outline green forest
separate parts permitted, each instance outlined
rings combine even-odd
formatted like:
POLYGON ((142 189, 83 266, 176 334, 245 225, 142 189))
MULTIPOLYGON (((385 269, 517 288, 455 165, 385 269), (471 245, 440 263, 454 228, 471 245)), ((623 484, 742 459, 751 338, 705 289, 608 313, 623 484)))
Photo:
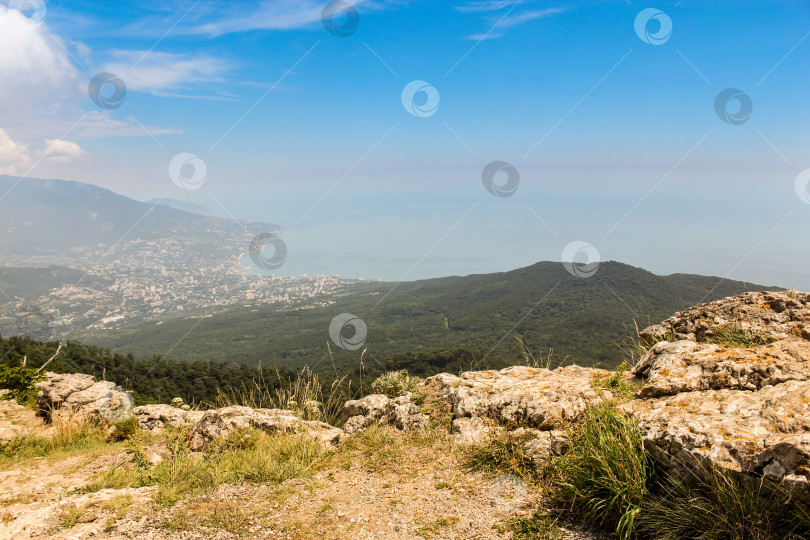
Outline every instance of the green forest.
MULTIPOLYGON (((47 367, 47 371, 59 373, 83 373, 93 375, 96 379, 114 382, 126 390, 132 391, 136 404, 167 403, 179 396, 187 403, 209 406, 216 405, 220 396, 237 394, 246 389, 260 387, 264 391, 272 393, 277 389, 289 388, 299 373, 282 367, 254 367, 236 363, 189 361, 171 361, 158 357, 137 361, 131 354, 123 355, 102 347, 83 344, 77 341, 66 341, 58 355, 47 367)), ((395 355, 379 364, 373 362, 365 369, 349 373, 321 375, 320 380, 327 392, 334 381, 342 380, 341 391, 348 391, 347 399, 371 392, 369 382, 386 371, 404 369, 415 375, 423 377, 446 371, 457 372, 476 356, 474 352, 461 349, 429 353, 395 355)), ((56 352, 59 342, 43 342, 17 336, 0 338, 0 367, 19 367, 24 358, 28 367, 39 368, 56 352)))
MULTIPOLYGON (((602 263, 596 275, 586 280, 572 276, 559 263, 545 262, 510 272, 435 279, 402 283, 364 283, 335 298, 330 306, 316 309, 276 308, 220 313, 207 318, 175 318, 161 324, 145 323, 110 331, 97 331, 81 335, 81 339, 146 359, 158 355, 177 361, 202 360, 258 366, 280 366, 297 371, 307 366, 324 375, 359 373, 362 355, 363 369, 398 368, 397 361, 412 358, 417 365, 427 367, 440 365, 454 371, 522 364, 534 358, 545 366, 550 354, 551 367, 573 363, 614 369, 625 357, 623 350, 632 346, 639 328, 658 322, 687 307, 750 290, 762 290, 766 287, 712 277, 680 274, 661 277, 641 269, 614 262, 602 263), (328 330, 334 316, 348 312, 364 320, 369 332, 361 350, 343 351, 331 341, 328 330), (449 364, 436 351, 467 351, 453 356, 449 364), (421 355, 432 358, 436 361, 416 360, 421 355)), ((346 337, 352 337, 352 327, 345 327, 346 337)))

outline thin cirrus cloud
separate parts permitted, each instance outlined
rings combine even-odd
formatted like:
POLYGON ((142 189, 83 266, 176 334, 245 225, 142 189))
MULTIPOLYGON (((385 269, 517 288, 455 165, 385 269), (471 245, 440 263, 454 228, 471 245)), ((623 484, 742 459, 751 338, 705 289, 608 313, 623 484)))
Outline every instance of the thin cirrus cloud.
MULTIPOLYGON (((219 35, 257 30, 288 30, 302 28, 321 21, 325 0, 261 0, 256 7, 248 8, 243 4, 235 3, 229 8, 212 10, 204 16, 210 21, 204 23, 202 19, 182 29, 187 34, 219 35)), ((382 1, 356 0, 350 4, 367 10, 380 10, 403 2, 400 1, 382 1)))
POLYGON ((123 79, 130 90, 150 93, 161 96, 218 99, 230 99, 224 95, 205 96, 187 93, 203 83, 216 83, 225 82, 225 76, 233 67, 224 60, 206 55, 179 54, 156 51, 119 51, 112 52, 112 59, 102 65, 102 70, 115 74, 123 79))
POLYGON ((515 11, 522 3, 518 0, 493 0, 482 2, 473 2, 454 8, 458 11, 468 13, 488 13, 486 20, 491 26, 487 32, 473 34, 467 37, 472 40, 479 41, 490 39, 496 39, 502 37, 508 29, 540 19, 549 18, 567 11, 567 8, 552 8, 527 10, 514 13, 507 11, 505 15, 491 13, 510 8, 515 11))
POLYGON ((482 12, 495 11, 522 3, 521 0, 491 0, 489 1, 483 1, 469 2, 464 5, 455 7, 456 10, 462 12, 482 12))

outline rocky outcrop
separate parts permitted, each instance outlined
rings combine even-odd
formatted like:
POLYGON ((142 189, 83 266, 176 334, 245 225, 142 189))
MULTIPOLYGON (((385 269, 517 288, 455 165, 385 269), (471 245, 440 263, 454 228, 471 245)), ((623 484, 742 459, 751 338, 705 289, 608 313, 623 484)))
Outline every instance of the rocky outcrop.
POLYGON ((254 428, 270 433, 286 433, 297 432, 304 433, 328 445, 336 445, 344 434, 342 430, 322 422, 300 420, 293 411, 278 409, 257 409, 241 406, 234 406, 204 411, 186 410, 168 405, 148 405, 135 408, 133 412, 141 428, 152 433, 157 433, 168 427, 175 428, 187 427, 188 431, 190 449, 194 451, 206 451, 214 440, 227 436, 232 431, 254 428))
POLYGON ((110 424, 130 418, 134 402, 132 396, 113 383, 105 381, 96 381, 94 377, 82 374, 57 374, 48 372, 46 380, 36 384, 39 391, 37 398, 37 414, 50 421, 60 416, 65 417, 73 415, 85 418, 93 422, 110 424))
POLYGON ((774 341, 792 338, 802 338, 810 341, 810 293, 794 291, 786 292, 751 292, 726 298, 682 311, 659 324, 648 327, 640 333, 640 337, 648 343, 654 343, 668 337, 673 337, 678 340, 705 342, 721 332, 736 329, 774 341))
MULTIPOLYGON (((609 376, 636 378, 636 398, 617 407, 638 422, 649 452, 672 468, 716 467, 756 478, 765 477, 781 484, 801 500, 810 501, 810 294, 792 291, 747 293, 686 310, 642 332, 642 341, 652 345, 628 374, 571 366, 550 370, 516 366, 499 371, 470 372, 459 375, 442 374, 429 378, 417 387, 420 393, 438 396, 448 404, 455 416, 450 430, 459 444, 485 444, 495 436, 519 437, 527 454, 537 465, 564 451, 568 439, 563 427, 578 420, 587 407, 618 397, 602 383, 609 376), (722 345, 713 342, 761 345, 754 347, 722 345)), ((391 400, 382 396, 370 396, 347 404, 347 433, 378 423, 407 424, 391 413, 391 400)))
POLYGON ((420 412, 412 393, 409 394, 392 399, 382 394, 373 394, 358 400, 349 401, 344 404, 344 413, 348 418, 343 427, 344 431, 349 435, 375 424, 390 424, 402 430, 413 430, 427 425, 428 417, 420 412))
POLYGON ((763 476, 782 484, 801 498, 810 501, 810 381, 790 381, 754 391, 736 390, 711 390, 680 393, 663 399, 634 400, 619 407, 641 425, 647 449, 660 460, 672 467, 714 466, 748 474, 756 477, 763 476))
POLYGON ((768 292, 745 293, 686 310, 642 332, 641 337, 651 343, 656 337, 679 338, 674 342, 661 341, 652 346, 633 369, 632 374, 645 379, 638 398, 619 407, 636 420, 643 430, 646 446, 659 460, 673 467, 713 466, 755 477, 763 476, 782 484, 799 498, 810 502, 810 342, 810 294, 791 291, 786 293, 768 292), (760 342, 777 341, 755 347, 731 347, 710 343, 729 330, 758 338, 760 342))
POLYGON ((784 340, 772 344, 755 348, 732 348, 719 345, 691 341, 661 342, 653 346, 633 368, 632 373, 647 379, 639 395, 646 397, 668 396, 684 392, 715 389, 755 390, 790 381, 804 381, 810 378, 810 343, 798 340, 784 340))
POLYGON ((546 430, 578 419, 588 406, 616 397, 611 391, 593 385, 595 379, 612 375, 610 371, 574 366, 561 367, 554 370, 516 366, 497 371, 466 372, 458 376, 442 374, 427 379, 420 387, 432 388, 449 399, 455 418, 479 417, 492 419, 501 424, 518 424, 546 430))

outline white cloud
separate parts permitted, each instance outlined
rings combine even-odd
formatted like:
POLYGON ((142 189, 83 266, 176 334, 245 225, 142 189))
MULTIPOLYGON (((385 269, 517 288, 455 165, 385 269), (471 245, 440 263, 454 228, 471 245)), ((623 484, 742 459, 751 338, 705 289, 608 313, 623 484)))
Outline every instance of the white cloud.
POLYGON ((77 144, 70 141, 58 139, 47 139, 45 149, 37 152, 38 157, 54 163, 67 163, 81 158, 86 152, 77 144))
MULTIPOLYGON (((470 35, 469 39, 479 41, 489 39, 495 39, 503 36, 508 29, 517 26, 539 19, 548 18, 568 10, 560 8, 550 8, 541 10, 533 10, 525 11, 511 15, 496 17, 489 17, 488 20, 493 26, 487 33, 470 35)), ((492 2, 491 5, 498 4, 510 5, 514 3, 498 2, 492 2)), ((476 9, 476 11, 483 11, 483 9, 476 9)))
POLYGON ((68 140, 54 139, 46 139, 44 148, 32 152, 28 147, 13 140, 6 130, 0 128, 0 174, 20 175, 28 175, 39 163, 46 162, 63 164, 72 162, 83 157, 86 152, 77 144, 68 140))
POLYGON ((0 127, 0 174, 6 174, 15 175, 20 173, 20 169, 30 167, 31 163, 31 158, 27 148, 13 141, 6 131, 0 127))
MULTIPOLYGON (((17 11, 0 4, 0 121, 2 125, 2 137, 0 141, 0 167, 6 172, 44 161, 62 163, 81 157, 82 149, 65 139, 117 136, 142 136, 175 133, 179 130, 142 125, 132 117, 122 119, 116 118, 122 113, 91 108, 88 93, 88 83, 93 74, 80 73, 74 64, 63 40, 51 32, 47 24, 35 25, 26 23, 17 11), (32 154, 27 147, 44 149, 32 154)), ((204 77, 215 77, 223 67, 211 59, 196 59, 154 52, 144 59, 141 72, 133 71, 134 89, 156 90, 160 88, 178 88, 180 78, 194 82, 204 77)), ((86 45, 74 44, 78 55, 88 60, 91 52, 86 45)), ((127 57, 139 54, 122 52, 118 58, 123 62, 127 57)))
POLYGON ((69 59, 61 40, 49 32, 46 25, 33 25, 22 22, 20 13, 0 5, 0 91, 0 116, 5 124, 23 121, 28 122, 38 119, 64 114, 64 108, 75 103, 80 97, 80 75, 69 59))
MULTIPOLYGON (((326 0, 261 0, 256 8, 250 9, 239 3, 231 3, 232 8, 225 10, 219 9, 212 13, 214 21, 198 24, 185 30, 187 33, 215 35, 256 30, 283 30, 299 28, 315 23, 320 23, 326 0)), ((351 2, 356 8, 363 5, 366 10, 384 9, 388 4, 401 3, 401 0, 381 1, 355 0, 351 2)))
POLYGON ((224 75, 230 68, 225 61, 205 55, 197 56, 186 54, 177 54, 155 51, 114 51, 112 60, 102 66, 101 70, 116 74, 124 80, 130 90, 147 92, 158 94, 186 89, 190 86, 202 82, 224 82, 224 75))

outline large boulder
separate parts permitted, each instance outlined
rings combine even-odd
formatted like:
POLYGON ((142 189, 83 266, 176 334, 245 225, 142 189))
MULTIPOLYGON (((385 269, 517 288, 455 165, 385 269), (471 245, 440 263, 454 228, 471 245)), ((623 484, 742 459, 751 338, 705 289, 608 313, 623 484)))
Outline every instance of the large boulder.
POLYGON ((796 337, 810 340, 810 293, 794 291, 785 292, 750 292, 718 300, 682 311, 659 324, 648 327, 640 333, 640 337, 648 343, 654 343, 666 337, 684 340, 703 342, 708 341, 718 333, 732 329, 738 329, 774 341, 796 337))
POLYGON ((674 468, 708 466, 744 473, 755 477, 764 476, 781 484, 800 498, 810 502, 810 381, 790 381, 754 391, 725 389, 686 392, 660 399, 637 399, 618 407, 637 421, 641 427, 648 450, 662 462, 674 468))
POLYGON ((357 400, 348 401, 344 405, 344 415, 348 418, 343 426, 343 430, 348 434, 351 434, 376 424, 390 424, 402 430, 415 430, 428 424, 428 417, 420 412, 411 392, 406 395, 391 399, 381 394, 373 394, 357 400))
POLYGON ((180 408, 164 404, 155 404, 136 407, 131 411, 137 420, 140 428, 146 432, 157 433, 168 427, 177 428, 187 425, 192 425, 197 423, 204 415, 204 411, 189 410, 187 411, 180 408))
POLYGON ((810 379, 810 343, 802 340, 784 340, 769 345, 752 348, 732 348, 714 344, 689 341, 661 342, 653 346, 633 368, 632 373, 647 380, 639 394, 644 397, 655 397, 700 390, 723 389, 757 390, 761 388, 794 380, 803 381, 810 379))
POLYGON ((601 369, 567 366, 552 370, 515 366, 498 371, 465 372, 459 376, 440 374, 429 378, 422 384, 440 392, 449 400, 456 418, 477 417, 491 418, 502 424, 517 424, 547 430, 578 419, 588 406, 616 397, 613 392, 593 384, 596 379, 609 376, 614 373, 601 369))
POLYGON ((810 502, 810 340, 810 294, 791 291, 746 293, 688 309, 641 332, 641 338, 649 343, 662 338, 679 340, 673 342, 661 341, 652 346, 631 371, 645 380, 639 398, 619 407, 641 425, 647 449, 662 462, 674 468, 697 468, 714 467, 757 478, 763 476, 781 484, 800 499, 810 502), (755 347, 733 347, 710 343, 728 331, 756 337, 766 344, 755 347))
POLYGON ((257 409, 241 406, 233 406, 214 410, 205 411, 197 422, 191 427, 190 438, 190 448, 195 451, 205 451, 213 441, 235 430, 254 428, 270 433, 289 432, 303 432, 326 444, 336 444, 343 434, 342 430, 322 422, 310 421, 304 421, 296 417, 292 411, 279 409, 257 409))
POLYGON ((37 398, 37 414, 51 421, 59 417, 65 418, 75 416, 100 424, 109 424, 122 421, 130 417, 134 402, 132 396, 113 383, 106 381, 96 381, 94 377, 82 374, 57 374, 48 372, 46 380, 36 384, 39 391, 37 398))

